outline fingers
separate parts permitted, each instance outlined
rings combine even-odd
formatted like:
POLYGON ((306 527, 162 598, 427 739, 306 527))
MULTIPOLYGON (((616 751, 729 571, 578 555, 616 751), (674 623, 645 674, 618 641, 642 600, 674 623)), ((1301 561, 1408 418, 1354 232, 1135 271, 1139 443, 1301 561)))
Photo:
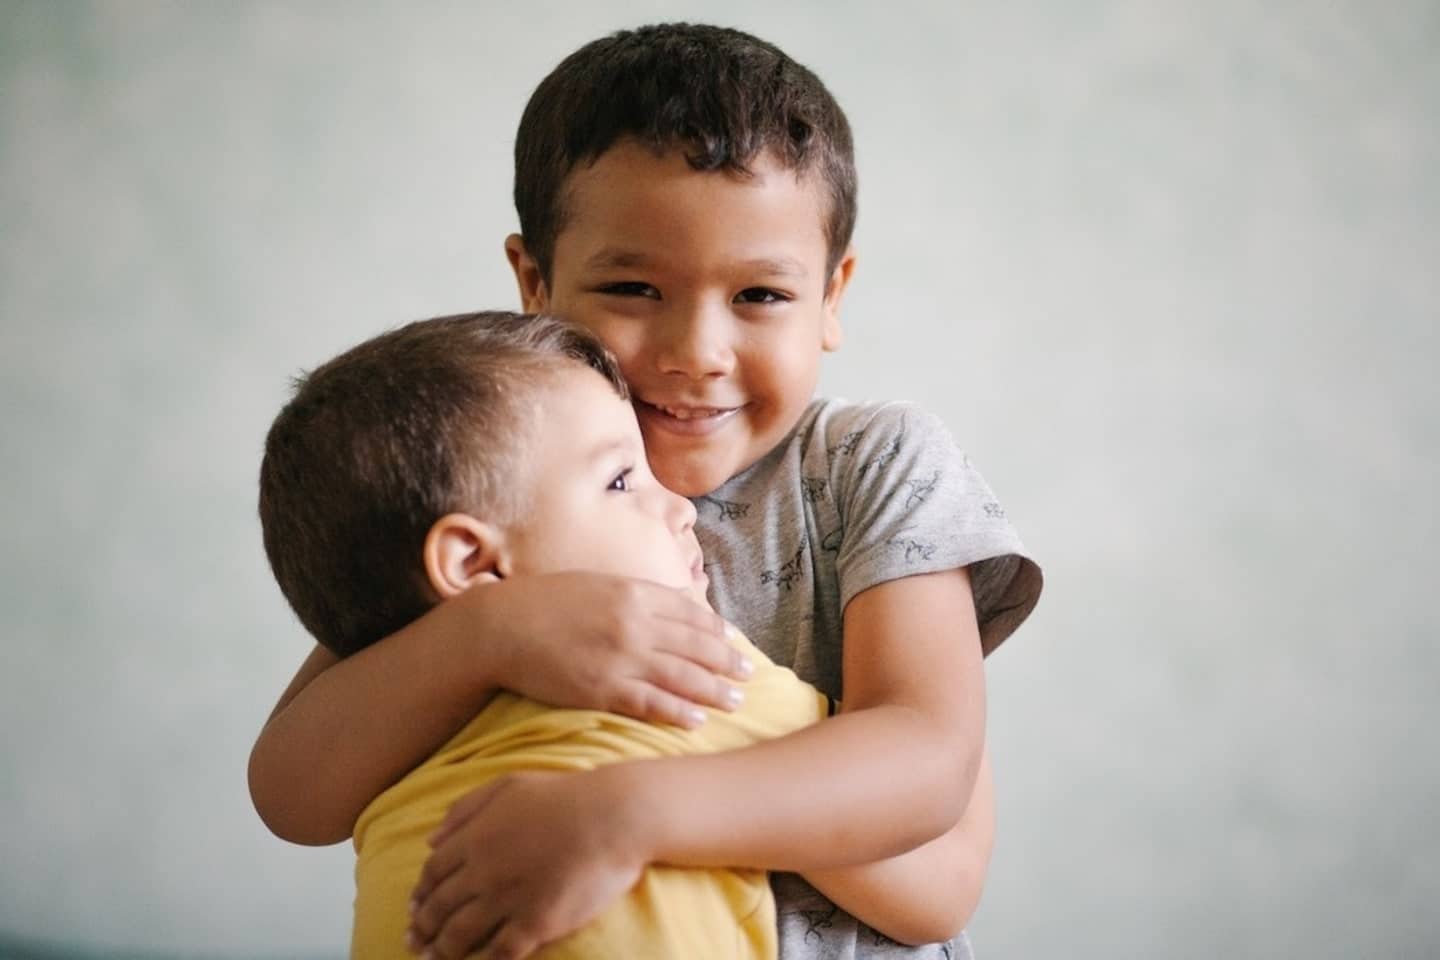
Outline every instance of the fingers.
POLYGON ((693 705, 708 706, 727 711, 735 709, 744 699, 743 688, 689 659, 667 655, 654 658, 648 666, 649 672, 645 680, 660 691, 693 705))
POLYGON ((514 923, 501 922, 496 930, 486 928, 492 922, 483 916, 484 912, 472 903, 464 906, 453 915, 438 936, 427 946, 423 946, 427 960, 459 960, 472 955, 480 960, 522 960, 543 945, 540 939, 514 923))
POLYGON ((643 681, 631 681, 621 686, 616 694, 614 703, 609 709, 620 714, 642 720, 668 724, 686 729, 695 729, 706 722, 706 711, 694 703, 643 681))
MULTIPOLYGON (((692 728, 704 722, 705 708, 732 710, 744 696, 735 687, 754 671, 749 659, 730 642, 726 621, 682 590, 632 578, 573 573, 563 582, 547 583, 546 596, 531 596, 536 610, 533 642, 522 645, 497 673, 503 687, 556 706, 613 711, 635 718, 692 728), (570 603, 556 603, 556 591, 571 599, 570 603)), ((437 841, 447 836, 464 813, 457 810, 436 832, 437 841)))
POLYGON ((723 634, 717 635, 692 629, 674 632, 665 639, 665 651, 694 663, 713 674, 739 681, 747 680, 753 673, 754 665, 750 657, 734 646, 723 634))
POLYGON ((417 914, 412 924, 411 947, 422 951, 427 960, 459 960, 476 952, 484 960, 520 960, 537 950, 544 942, 537 930, 495 916, 494 905, 488 905, 479 898, 471 898, 455 882, 441 885, 432 897, 434 913, 426 908, 423 916, 417 914), (448 911, 441 905, 454 903, 448 911))
POLYGON ((748 657, 734 646, 727 637, 727 622, 717 614, 695 603, 682 594, 674 593, 673 603, 657 613, 657 617, 683 629, 672 630, 663 645, 666 651, 694 662, 710 672, 743 681, 753 673, 753 664, 748 657))
POLYGON ((467 956, 491 957, 490 949, 483 949, 495 931, 496 923, 475 900, 463 905, 449 917, 443 929, 427 944, 421 944, 425 960, 461 960, 467 956))
MULTIPOLYGON (((446 944, 454 944, 463 939, 457 956, 461 956, 479 944, 498 920, 487 912, 487 904, 472 893, 464 884, 462 871, 454 871, 415 903, 412 912, 410 928, 412 942, 433 951, 442 934, 447 935, 446 944)), ((497 905, 489 904, 492 909, 497 905)))
POLYGON ((515 924, 503 924, 480 955, 483 960, 519 960, 530 955, 542 945, 540 941, 515 924))
POLYGON ((454 875, 464 863, 465 853, 461 845, 452 843, 439 846, 434 850, 422 869, 421 874, 412 894, 412 912, 416 915, 430 902, 435 890, 454 875))
POLYGON ((705 707, 731 711, 743 701, 743 691, 735 684, 753 674, 753 662, 730 642, 725 620, 676 589, 632 580, 620 582, 620 590, 625 591, 632 609, 645 611, 637 623, 621 615, 613 627, 614 654, 628 663, 623 672, 607 674, 611 683, 602 707, 628 716, 693 729, 705 721, 705 707))
POLYGON ((662 594, 666 599, 660 601, 654 612, 655 617, 683 625, 699 633, 711 636, 723 642, 726 634, 726 620, 707 606, 697 602, 685 591, 672 588, 661 587, 662 594))

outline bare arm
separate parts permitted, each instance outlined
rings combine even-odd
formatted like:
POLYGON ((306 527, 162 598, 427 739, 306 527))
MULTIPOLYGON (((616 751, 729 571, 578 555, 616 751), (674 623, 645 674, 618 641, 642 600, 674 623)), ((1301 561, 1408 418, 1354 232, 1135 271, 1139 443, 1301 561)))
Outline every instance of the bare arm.
POLYGON ((731 683, 722 676, 744 677, 739 655, 725 639, 722 619, 675 590, 636 580, 580 572, 511 579, 470 589, 387 638, 341 661, 318 647, 303 664, 260 733, 249 760, 251 798, 264 823, 278 836, 302 844, 328 844, 347 839, 364 807, 458 731, 500 687, 555 705, 603 709, 651 720, 692 726, 696 704, 725 708, 731 683))
POLYGON ((993 846, 995 819, 993 779, 987 752, 983 757, 975 792, 959 823, 944 835, 897 857, 869 864, 806 872, 806 879, 839 906, 873 928, 902 943, 919 944, 950 940, 968 925, 978 906, 993 846))
POLYGON ((984 694, 980 644, 966 570, 954 570, 886 582, 855 597, 844 612, 844 710, 832 719, 788 736, 730 753, 637 763, 614 773, 641 777, 651 813, 651 861, 696 865, 740 864, 803 871, 887 859, 934 839, 957 824, 974 790, 983 746, 984 694))
POLYGON ((474 655, 477 644, 465 642, 466 611, 459 601, 439 607, 394 635, 341 661, 318 644, 285 690, 253 747, 247 772, 252 800, 263 821, 276 835, 296 843, 319 845, 347 840, 359 814, 369 802, 462 727, 493 691, 483 659, 474 655))

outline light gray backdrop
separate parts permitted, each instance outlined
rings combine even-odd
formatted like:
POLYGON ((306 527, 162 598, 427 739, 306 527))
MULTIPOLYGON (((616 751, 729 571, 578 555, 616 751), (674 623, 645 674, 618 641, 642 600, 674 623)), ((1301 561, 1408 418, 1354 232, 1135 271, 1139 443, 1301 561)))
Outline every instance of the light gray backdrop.
POLYGON ((854 122, 861 174, 860 271, 847 306, 848 345, 826 365, 823 389, 852 397, 910 397, 942 413, 994 485, 1049 575, 1040 611, 988 664, 1002 826, 988 893, 972 932, 983 957, 1419 957, 1440 951, 1436 710, 1440 304, 1440 9, 1434 2, 1278 2, 798 3, 108 3, 0 2, 0 749, 0 932, 17 941, 195 956, 339 956, 347 939, 351 852, 294 848, 268 836, 250 809, 243 772, 250 742, 308 643, 268 576, 253 507, 261 439, 294 373, 383 328, 424 315, 515 303, 499 242, 515 223, 509 201, 512 132, 530 88, 571 48, 614 27, 681 17, 740 25, 776 41, 826 78, 854 122))

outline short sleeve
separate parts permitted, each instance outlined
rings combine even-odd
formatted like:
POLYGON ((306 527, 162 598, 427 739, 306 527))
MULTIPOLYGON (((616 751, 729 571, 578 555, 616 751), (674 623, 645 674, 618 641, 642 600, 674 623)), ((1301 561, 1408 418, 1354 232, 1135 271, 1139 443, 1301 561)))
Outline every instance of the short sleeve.
POLYGON ((1038 601, 1043 582, 1041 571, 1026 551, 998 500, 939 419, 908 403, 851 408, 853 414, 825 424, 826 455, 842 534, 835 560, 843 607, 857 594, 873 586, 903 577, 963 567, 969 569, 983 648, 987 656, 1026 619, 1038 601))

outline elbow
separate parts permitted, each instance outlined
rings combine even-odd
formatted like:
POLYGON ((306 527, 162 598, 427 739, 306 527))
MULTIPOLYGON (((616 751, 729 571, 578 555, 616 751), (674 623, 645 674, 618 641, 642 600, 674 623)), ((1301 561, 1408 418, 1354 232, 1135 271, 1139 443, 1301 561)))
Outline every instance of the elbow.
POLYGON ((932 927, 924 932, 932 939, 924 942, 947 942, 959 936, 970 924, 977 910, 983 890, 983 867, 979 867, 957 880, 954 896, 936 916, 931 919, 932 927))
POLYGON ((874 929, 900 944, 911 947, 948 942, 961 934, 973 916, 974 900, 962 894, 953 897, 937 898, 937 902, 916 905, 904 916, 893 914, 887 918, 882 927, 871 924, 874 929))
POLYGON ((888 935, 896 942, 908 947, 920 947, 932 944, 950 942, 964 930, 964 923, 951 923, 939 918, 917 918, 914 922, 898 932, 888 935))
POLYGON ((269 767, 258 744, 250 756, 247 771, 248 786, 253 806, 262 823, 278 838, 295 844, 309 846, 324 846, 336 844, 349 838, 349 831, 327 829, 325 824, 316 822, 313 809, 303 809, 291 801, 297 791, 279 789, 284 777, 269 767))
POLYGON ((984 864, 969 861, 953 873, 946 885, 947 895, 937 897, 929 902, 917 902, 911 915, 901 918, 892 928, 884 931, 890 938, 908 946, 920 946, 928 944, 949 942, 961 934, 971 922, 979 905, 984 879, 984 864))
POLYGON ((977 876, 973 878, 973 885, 958 890, 956 900, 943 917, 937 919, 935 928, 927 932, 935 934, 935 942, 946 942, 960 936, 971 923, 978 907, 983 887, 983 877, 977 876))

